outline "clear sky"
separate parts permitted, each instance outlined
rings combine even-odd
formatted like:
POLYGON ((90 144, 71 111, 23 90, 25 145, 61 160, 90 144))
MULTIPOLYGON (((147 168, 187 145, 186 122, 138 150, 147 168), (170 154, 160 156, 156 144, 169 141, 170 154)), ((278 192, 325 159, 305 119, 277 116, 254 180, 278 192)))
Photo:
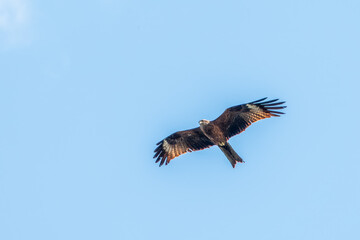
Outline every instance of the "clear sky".
POLYGON ((0 240, 153 239, 246 239, 303 240, 360 239, 360 161, 358 100, 360 85, 360 1, 291 1, 285 0, 263 1, 124 1, 106 0, 74 1, 0 0, 0 240), (286 116, 258 121, 240 135, 229 140, 233 147, 246 162, 233 169, 221 151, 216 147, 183 155, 173 160, 170 165, 159 168, 152 158, 156 142, 176 131, 196 127, 200 119, 214 119, 228 107, 256 100, 263 97, 276 98, 287 101, 286 116))

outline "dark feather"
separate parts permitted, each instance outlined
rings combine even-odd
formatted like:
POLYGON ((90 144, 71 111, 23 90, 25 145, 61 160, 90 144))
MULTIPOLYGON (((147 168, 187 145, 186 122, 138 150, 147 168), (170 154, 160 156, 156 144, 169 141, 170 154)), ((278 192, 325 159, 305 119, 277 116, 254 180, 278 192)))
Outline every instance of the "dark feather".
POLYGON ((285 101, 281 102, 280 102, 268 104, 261 104, 264 106, 269 106, 280 105, 286 102, 283 102, 285 101))
POLYGON ((267 97, 260 99, 252 102, 250 103, 255 104, 256 103, 267 99, 267 97))

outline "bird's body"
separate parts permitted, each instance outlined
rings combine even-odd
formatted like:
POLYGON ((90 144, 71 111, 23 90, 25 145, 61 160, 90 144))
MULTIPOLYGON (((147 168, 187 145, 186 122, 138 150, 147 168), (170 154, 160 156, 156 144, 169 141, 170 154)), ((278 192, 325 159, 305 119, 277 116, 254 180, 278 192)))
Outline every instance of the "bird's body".
POLYGON ((243 161, 240 156, 236 153, 228 142, 223 132, 220 128, 219 126, 208 120, 201 120, 200 122, 199 120, 200 128, 202 132, 213 144, 218 146, 229 160, 233 167, 235 167, 236 163, 239 162, 243 162, 243 161))
POLYGON ((267 98, 265 98, 252 102, 232 107, 227 109, 216 119, 214 121, 204 120, 199 120, 200 127, 188 130, 176 132, 158 143, 158 146, 155 150, 154 158, 157 158, 156 162, 160 162, 160 166, 165 163, 166 165, 174 158, 184 153, 194 151, 201 150, 216 145, 221 149, 234 168, 237 162, 244 162, 241 158, 234 150, 228 142, 231 137, 240 133, 253 123, 259 120, 273 116, 277 116, 284 113, 273 110, 285 108, 287 106, 279 106, 285 102, 277 102, 278 99, 267 101, 263 101, 267 98))
POLYGON ((208 120, 201 120, 200 122, 199 120, 200 128, 200 129, 205 136, 215 145, 225 145, 223 144, 227 141, 225 136, 219 127, 219 126, 208 120))

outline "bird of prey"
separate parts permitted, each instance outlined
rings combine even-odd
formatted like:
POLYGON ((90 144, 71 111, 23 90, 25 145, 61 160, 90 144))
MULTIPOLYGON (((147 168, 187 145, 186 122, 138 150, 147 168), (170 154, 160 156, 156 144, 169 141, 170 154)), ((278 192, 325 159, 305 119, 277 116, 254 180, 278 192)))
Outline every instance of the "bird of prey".
POLYGON ((199 127, 188 130, 176 132, 157 143, 157 147, 154 152, 155 152, 156 163, 160 162, 159 166, 166 165, 173 159, 178 156, 187 152, 198 151, 216 145, 220 148, 230 162, 234 169, 237 162, 244 162, 240 156, 236 153, 228 141, 231 137, 242 132, 253 123, 259 120, 272 117, 279 117, 283 112, 275 111, 287 107, 282 105, 286 102, 279 102, 278 99, 264 101, 268 98, 263 98, 258 100, 244 104, 231 107, 227 109, 216 119, 212 121, 206 120, 204 119, 199 121, 199 127))

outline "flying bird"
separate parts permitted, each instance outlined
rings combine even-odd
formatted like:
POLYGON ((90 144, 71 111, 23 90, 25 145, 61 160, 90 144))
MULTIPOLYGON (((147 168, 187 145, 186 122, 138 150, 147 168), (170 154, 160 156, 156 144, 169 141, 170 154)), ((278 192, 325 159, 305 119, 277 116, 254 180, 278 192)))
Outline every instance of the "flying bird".
POLYGON ((259 120, 272 117, 279 117, 283 112, 275 111, 277 110, 287 108, 283 105, 286 101, 279 102, 278 99, 264 101, 268 98, 263 98, 258 100, 244 104, 231 107, 227 109, 216 119, 212 121, 206 120, 204 119, 199 121, 199 127, 188 130, 176 132, 157 143, 157 147, 154 152, 155 152, 156 163, 160 162, 159 166, 166 165, 173 159, 185 153, 195 151, 206 149, 214 145, 217 145, 225 155, 230 162, 233 168, 235 168, 237 162, 244 162, 242 158, 236 153, 228 141, 230 138, 242 132, 253 123, 259 120))

